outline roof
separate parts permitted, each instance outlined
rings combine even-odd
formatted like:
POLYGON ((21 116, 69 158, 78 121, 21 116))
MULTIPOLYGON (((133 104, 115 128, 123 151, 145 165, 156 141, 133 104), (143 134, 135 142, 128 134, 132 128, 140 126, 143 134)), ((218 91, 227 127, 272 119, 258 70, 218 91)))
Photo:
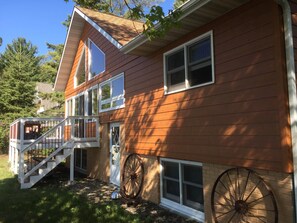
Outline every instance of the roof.
POLYGON ((109 13, 103 13, 89 9, 79 7, 76 8, 79 10, 87 16, 94 22, 103 29, 111 36, 115 39, 122 45, 124 45, 141 33, 142 33, 143 29, 143 23, 141 22, 123 18, 109 13))
MULTIPOLYGON (((174 27, 170 30, 162 37, 150 40, 143 34, 139 35, 124 46, 121 49, 122 52, 141 56, 146 56, 158 50, 172 42, 191 32, 204 25, 234 9, 240 6, 249 1, 249 0, 189 0, 180 7, 181 12, 182 10, 182 15, 179 20, 180 24, 176 27, 174 27)), ((160 24, 156 24, 156 30, 160 24)))
POLYGON ((98 11, 88 9, 80 7, 75 7, 72 14, 71 21, 68 31, 60 64, 57 74, 55 83, 54 90, 61 91, 65 89, 71 70, 80 40, 85 24, 88 23, 92 26, 99 32, 109 41, 116 47, 119 49, 130 41, 135 37, 141 33, 143 29, 143 23, 119 17, 111 14, 98 12, 98 11))
POLYGON ((52 84, 48 83, 37 82, 36 85, 36 90, 37 92, 46 93, 51 93, 53 92, 53 88, 52 84))

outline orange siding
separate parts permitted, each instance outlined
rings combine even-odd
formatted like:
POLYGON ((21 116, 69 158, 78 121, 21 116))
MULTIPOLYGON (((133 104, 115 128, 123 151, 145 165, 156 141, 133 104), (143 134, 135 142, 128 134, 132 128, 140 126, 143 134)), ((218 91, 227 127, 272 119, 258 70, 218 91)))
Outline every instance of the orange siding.
MULTIPOLYGON (((286 77, 284 62, 284 49, 282 28, 282 14, 279 6, 273 0, 252 1, 187 35, 156 53, 147 57, 137 57, 123 54, 99 33, 90 26, 86 24, 66 89, 66 99, 120 73, 125 71, 125 108, 100 114, 100 123, 107 123, 117 121, 123 121, 125 126, 125 147, 128 152, 211 163, 240 166, 287 172, 292 172, 292 163, 286 77), (213 29, 215 73, 215 84, 193 89, 174 94, 164 95, 163 60, 163 53, 213 29), (77 89, 73 89, 73 79, 84 41, 89 37, 104 51, 106 58, 106 71, 77 89)), ((295 36, 297 37, 297 18, 294 27, 295 36)), ((297 49, 295 44, 295 54, 297 49)))
POLYGON ((125 120, 126 136, 126 147, 129 152, 197 161, 202 162, 242 166, 288 172, 292 171, 290 151, 291 146, 288 119, 288 114, 286 80, 284 62, 284 50, 281 26, 281 12, 277 4, 272 1, 251 1, 251 2, 231 12, 219 19, 186 36, 146 59, 141 58, 126 70, 126 116, 125 120), (204 33, 213 29, 214 38, 215 84, 164 96, 163 85, 163 53, 204 33))

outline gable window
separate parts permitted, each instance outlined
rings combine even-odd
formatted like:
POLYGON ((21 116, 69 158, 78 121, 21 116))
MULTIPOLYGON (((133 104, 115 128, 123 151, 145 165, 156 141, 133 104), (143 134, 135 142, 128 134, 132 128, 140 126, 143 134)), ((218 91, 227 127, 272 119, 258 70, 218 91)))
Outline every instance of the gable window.
POLYGON ((206 85, 214 83, 214 78, 212 37, 212 32, 209 32, 189 42, 178 48, 164 54, 165 89, 165 93, 170 93, 192 88, 206 85))
POLYGON ((85 48, 83 48, 81 55, 76 72, 74 80, 74 87, 76 87, 80 85, 85 82, 86 76, 85 58, 85 48))
POLYGON ((120 108, 124 107, 124 76, 125 75, 121 74, 104 82, 99 85, 100 96, 99 103, 99 111, 101 112, 120 108))
POLYGON ((88 45, 89 49, 89 79, 91 79, 97 75, 105 71, 105 54, 89 39, 88 45))
POLYGON ((173 209, 177 211, 195 218, 200 221, 203 221, 204 215, 203 210, 204 212, 203 180, 202 169, 202 165, 199 163, 169 159, 161 158, 161 204, 166 207, 173 209))

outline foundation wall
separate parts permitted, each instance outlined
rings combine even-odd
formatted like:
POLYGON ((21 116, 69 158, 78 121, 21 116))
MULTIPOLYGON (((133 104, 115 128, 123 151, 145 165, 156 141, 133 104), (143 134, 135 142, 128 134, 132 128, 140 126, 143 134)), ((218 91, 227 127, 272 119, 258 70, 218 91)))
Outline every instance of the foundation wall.
MULTIPOLYGON (((277 172, 257 170, 254 170, 259 176, 263 178, 265 182, 271 189, 273 193, 276 200, 278 211, 278 215, 279 217, 278 222, 283 223, 294 223, 294 211, 293 194, 292 177, 290 174, 286 174, 277 172)), ((203 173, 204 195, 204 203, 205 219, 205 223, 213 223, 214 221, 212 217, 211 204, 211 197, 212 189, 214 185, 216 180, 222 172, 232 167, 225 166, 213 164, 203 164, 203 173)))

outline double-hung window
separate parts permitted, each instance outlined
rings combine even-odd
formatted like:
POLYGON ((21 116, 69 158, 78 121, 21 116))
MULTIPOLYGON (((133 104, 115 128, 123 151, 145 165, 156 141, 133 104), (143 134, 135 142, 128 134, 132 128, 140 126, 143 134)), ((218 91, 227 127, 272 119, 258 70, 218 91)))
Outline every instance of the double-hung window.
POLYGON ((212 32, 209 32, 187 43, 182 46, 172 50, 164 54, 165 93, 170 93, 192 88, 206 85, 214 83, 214 68, 213 51, 212 36, 212 32))
POLYGON ((88 59, 89 63, 89 80, 96 76, 97 75, 105 71, 105 55, 94 42, 89 39, 88 44, 88 49, 89 55, 88 59))
POLYGON ((170 208, 177 211, 195 218, 198 220, 203 221, 204 215, 203 210, 204 212, 203 180, 202 169, 202 165, 199 163, 169 159, 161 158, 161 204, 166 207, 170 208))
POLYGON ((124 74, 120 74, 115 77, 108 80, 104 82, 99 85, 100 96, 99 103, 99 111, 101 112, 105 111, 112 110, 124 107, 124 74))

